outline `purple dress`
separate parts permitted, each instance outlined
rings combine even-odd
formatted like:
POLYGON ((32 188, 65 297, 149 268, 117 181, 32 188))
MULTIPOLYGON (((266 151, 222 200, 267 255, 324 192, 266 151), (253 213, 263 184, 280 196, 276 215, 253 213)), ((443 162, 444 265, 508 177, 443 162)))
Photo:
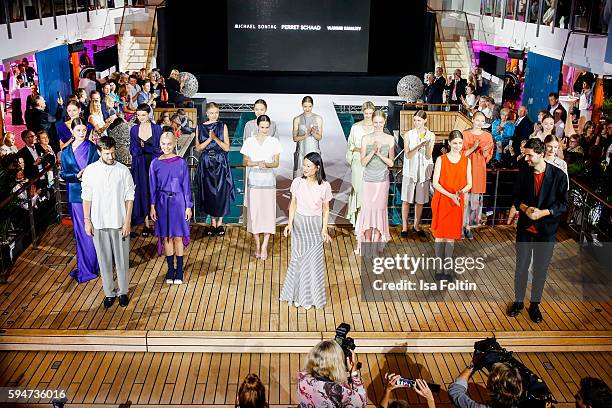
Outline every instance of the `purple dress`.
MULTIPOLYGON (((67 126, 66 122, 61 121, 63 122, 57 122, 56 124, 56 128, 59 139, 62 143, 66 143, 73 137, 71 129, 67 126)), ((89 139, 90 134, 93 127, 90 123, 87 123, 87 138, 89 139)))
POLYGON ((155 225, 155 233, 158 238, 158 255, 162 255, 162 238, 183 237, 183 243, 186 247, 190 241, 190 230, 189 223, 185 218, 185 210, 193 207, 193 203, 191 191, 189 170, 186 161, 180 157, 176 156, 168 159, 161 159, 157 158, 152 161, 149 171, 149 179, 151 198, 151 204, 155 206, 157 217, 155 225))
POLYGON ((68 200, 72 219, 74 234, 76 242, 76 252, 77 268, 69 274, 80 283, 88 281, 97 277, 99 272, 99 268, 94 245, 93 238, 87 235, 84 229, 84 216, 81 195, 81 183, 77 176, 78 173, 90 164, 98 160, 99 156, 95 145, 87 140, 84 140, 74 151, 71 143, 62 151, 61 170, 61 176, 67 183, 68 200))
POLYGON ((149 214, 150 210, 151 200, 149 188, 149 170, 151 162, 162 154, 160 147, 160 137, 162 133, 162 127, 152 123, 152 136, 147 141, 143 141, 144 147, 140 146, 139 129, 140 125, 133 126, 130 130, 130 153, 132 157, 131 171, 135 186, 135 196, 132 215, 132 225, 138 225, 143 224, 145 217, 149 214))

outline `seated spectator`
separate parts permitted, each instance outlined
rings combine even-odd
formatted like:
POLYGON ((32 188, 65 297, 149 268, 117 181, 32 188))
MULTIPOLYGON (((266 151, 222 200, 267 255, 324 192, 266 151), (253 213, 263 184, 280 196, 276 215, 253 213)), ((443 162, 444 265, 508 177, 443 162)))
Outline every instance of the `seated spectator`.
POLYGON ((468 396, 468 386, 467 382, 477 368, 472 362, 449 387, 448 390, 449 397, 457 408, 517 408, 523 391, 522 380, 518 370, 503 363, 495 363, 489 373, 486 386, 489 396, 488 401, 484 404, 477 403, 468 396))
POLYGON ((179 78, 179 70, 173 69, 170 74, 169 78, 165 81, 165 85, 168 92, 169 102, 176 104, 178 106, 184 106, 191 102, 191 100, 183 95, 182 91, 184 84, 183 80, 179 78))
POLYGON ((609 386, 603 381, 601 379, 589 377, 583 377, 580 382, 580 388, 575 396, 575 400, 576 408, 609 408, 612 404, 612 392, 609 386))
POLYGON ((10 154, 16 154, 18 151, 15 145, 15 134, 12 132, 6 132, 3 137, 0 146, 0 157, 10 154))
POLYGON ((574 134, 569 137, 568 147, 564 153, 564 156, 568 165, 568 172, 571 174, 569 175, 576 174, 571 171, 572 167, 575 163, 579 163, 584 161, 584 151, 580 143, 580 135, 574 134))
POLYGON ((487 105, 491 113, 491 123, 496 120, 500 118, 500 107, 497 105, 492 97, 487 97, 487 105))
POLYGON ((158 124, 163 127, 172 127, 172 123, 169 112, 162 112, 158 121, 158 124))
POLYGON ((126 86, 122 85, 119 89, 119 93, 118 94, 121 101, 122 111, 124 118, 129 124, 132 120, 136 118, 136 113, 135 109, 129 103, 130 96, 129 95, 126 86))
POLYGON ((42 161, 45 152, 42 149, 37 143, 37 138, 35 133, 31 130, 25 130, 21 133, 21 137, 25 144, 25 146, 18 151, 18 156, 24 160, 24 178, 31 179, 37 176, 43 170, 42 161))
POLYGON ((558 109, 555 109, 553 117, 555 122, 555 134, 558 138, 562 138, 564 134, 565 124, 566 119, 567 121, 567 117, 564 117, 564 112, 565 111, 560 108, 556 108, 558 109))
POLYGON ((515 128, 515 124, 508 120, 510 110, 504 107, 500 112, 500 118, 496 120, 492 123, 492 135, 496 145, 495 155, 494 157, 496 161, 500 162, 504 151, 508 145, 514 134, 515 128))
POLYGON ((266 399, 266 389, 260 378, 255 374, 248 374, 240 386, 238 391, 237 402, 237 408, 267 408, 268 406, 266 399))
MULTIPOLYGON (((383 397, 378 406, 380 408, 409 408, 410 406, 408 402, 404 400, 398 400, 390 402, 392 392, 396 389, 406 387, 396 383, 402 377, 393 373, 386 373, 384 377, 385 383, 385 388, 383 397)), ((435 403, 433 395, 426 382, 421 379, 415 379, 416 383, 414 389, 416 393, 426 399, 428 408, 435 408, 435 403)))
POLYGON ((305 367, 298 375, 298 397, 301 407, 343 407, 348 406, 356 408, 366 407, 367 401, 367 396, 358 367, 356 354, 352 352, 352 358, 345 358, 344 352, 337 342, 330 340, 324 340, 319 343, 311 350, 306 359, 305 367))
POLYGON ((479 101, 477 97, 474 92, 474 85, 468 84, 466 87, 466 95, 461 97, 462 104, 465 108, 470 114, 470 115, 474 113, 476 109, 479 101))
POLYGON ((595 140, 594 144, 601 146, 606 150, 610 144, 612 137, 612 120, 608 119, 605 125, 601 126, 601 129, 595 140))
POLYGON ((172 131, 177 139, 182 135, 181 125, 181 121, 178 115, 179 114, 174 114, 170 119, 172 130, 172 131))
POLYGON ((137 95, 137 105, 146 104, 151 107, 150 117, 153 121, 153 111, 156 105, 155 100, 158 96, 151 92, 151 84, 149 80, 145 80, 142 85, 141 90, 137 95))
POLYGON ((195 130, 193 122, 189 119, 185 113, 184 108, 183 110, 182 108, 177 110, 177 114, 180 120, 181 132, 187 134, 195 133, 195 130))
POLYGON ((483 96, 482 95, 479 99, 477 111, 479 111, 483 113, 485 117, 485 121, 488 123, 491 123, 491 117, 492 113, 488 106, 487 99, 489 97, 483 96))

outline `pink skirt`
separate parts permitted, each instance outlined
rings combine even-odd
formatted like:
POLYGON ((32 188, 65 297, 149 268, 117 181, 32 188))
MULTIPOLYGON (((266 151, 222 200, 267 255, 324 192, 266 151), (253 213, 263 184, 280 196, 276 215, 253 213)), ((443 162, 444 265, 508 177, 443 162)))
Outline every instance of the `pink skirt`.
POLYGON ((265 233, 275 234, 276 228, 276 188, 271 188, 261 189, 249 188, 248 194, 247 215, 247 231, 254 234, 265 233))
POLYGON ((382 182, 363 182, 361 193, 362 201, 361 209, 359 217, 360 229, 358 236, 360 242, 365 240, 365 232, 370 229, 375 229, 380 233, 381 237, 379 242, 386 242, 390 240, 388 214, 388 204, 389 180, 382 182))

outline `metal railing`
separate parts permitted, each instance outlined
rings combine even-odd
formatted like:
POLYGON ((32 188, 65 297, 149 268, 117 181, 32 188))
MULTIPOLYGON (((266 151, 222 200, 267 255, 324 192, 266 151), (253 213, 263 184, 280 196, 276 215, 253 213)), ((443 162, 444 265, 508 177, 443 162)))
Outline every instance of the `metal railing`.
POLYGON ((568 195, 568 210, 566 220, 568 227, 575 232, 580 243, 605 242, 612 242, 612 230, 610 221, 612 216, 612 204, 603 197, 595 192, 584 182, 573 177, 570 181, 570 187, 568 195))

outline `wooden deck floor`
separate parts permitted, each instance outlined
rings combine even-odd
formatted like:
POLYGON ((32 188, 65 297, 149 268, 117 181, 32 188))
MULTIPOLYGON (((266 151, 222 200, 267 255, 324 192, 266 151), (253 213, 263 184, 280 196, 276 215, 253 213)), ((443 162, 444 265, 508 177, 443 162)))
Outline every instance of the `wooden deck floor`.
MULTIPOLYGON (((296 406, 296 374, 304 364, 305 354, 138 353, 105 352, 10 352, 0 353, 0 372, 4 373, 0 382, 0 387, 17 387, 25 389, 50 389, 65 390, 71 407, 82 404, 103 406, 124 404, 134 407, 139 405, 233 407, 240 381, 249 373, 257 373, 266 385, 270 406, 296 406)), ((452 353, 426 354, 369 354, 361 356, 362 373, 371 404, 380 400, 383 389, 382 375, 387 372, 401 373, 404 377, 421 378, 443 385, 442 390, 436 397, 436 406, 451 407, 446 388, 472 358, 468 353, 452 353)), ((609 384, 611 380, 612 353, 516 353, 517 358, 543 378, 561 407, 574 407, 574 395, 583 376, 597 376, 609 384)), ((478 372, 470 385, 470 394, 474 399, 483 401, 485 397, 485 378, 478 372)), ((414 406, 425 406, 424 401, 412 391, 397 390, 397 399, 406 399, 414 406)), ((44 403, 49 401, 30 399, 28 403, 44 403)))
MULTIPOLYGON (((473 300, 456 293, 441 301, 401 298, 385 302, 360 302, 360 259, 353 254, 354 238, 348 229, 333 228, 334 241, 326 247, 327 293, 328 302, 324 310, 294 308, 278 300, 289 256, 289 240, 274 236, 272 256, 265 261, 256 261, 252 255, 251 239, 243 228, 229 227, 224 238, 203 237, 203 228, 193 227, 193 240, 186 253, 186 283, 181 286, 164 284, 165 258, 156 256, 154 238, 133 238, 130 265, 130 304, 126 309, 115 306, 106 311, 102 306, 102 287, 98 279, 79 285, 67 275, 75 266, 74 245, 71 226, 58 225, 50 228, 37 250, 29 249, 18 259, 7 284, 0 287, 0 329, 124 330, 271 332, 331 332, 339 322, 348 322, 356 332, 461 332, 488 331, 594 331, 609 330, 612 320, 612 303, 603 301, 564 300, 563 293, 573 290, 554 265, 571 264, 575 243, 567 237, 557 245, 542 305, 544 323, 533 324, 524 313, 514 320, 505 316, 505 301, 513 298, 513 231, 504 227, 481 229, 473 243, 492 255, 484 276, 490 280, 490 291, 503 300, 473 300)), ((406 250, 418 253, 429 249, 430 241, 423 239, 404 242, 406 250)), ((393 242, 400 242, 395 229, 393 242)))

